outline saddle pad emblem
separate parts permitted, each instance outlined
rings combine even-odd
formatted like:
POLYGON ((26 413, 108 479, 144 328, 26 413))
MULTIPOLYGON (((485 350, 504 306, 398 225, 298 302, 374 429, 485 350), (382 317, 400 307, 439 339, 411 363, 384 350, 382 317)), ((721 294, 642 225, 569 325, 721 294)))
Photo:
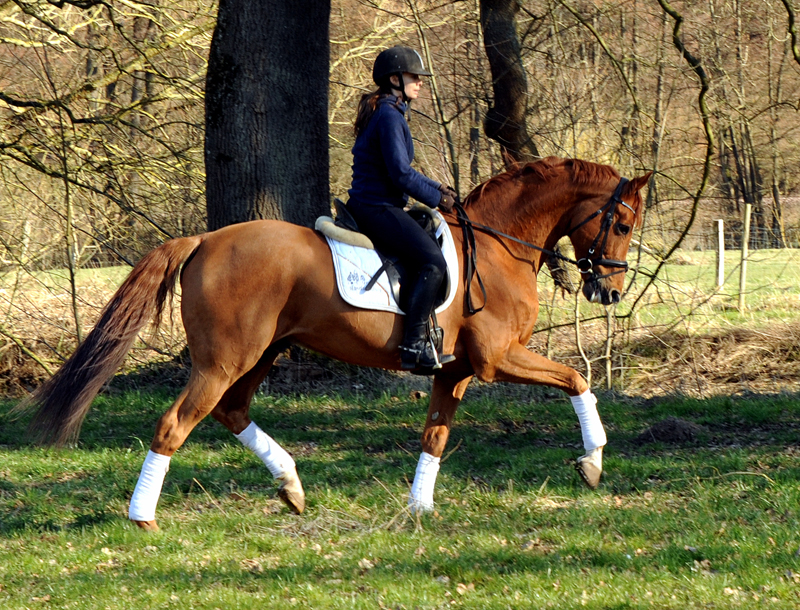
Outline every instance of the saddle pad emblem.
MULTIPOLYGON (((400 314, 404 314, 394 298, 386 274, 382 273, 369 291, 364 290, 374 274, 381 266, 382 262, 375 250, 343 243, 325 236, 331 250, 338 289, 341 296, 347 303, 358 308, 385 311, 400 314)), ((459 274, 457 253, 450 229, 446 222, 441 222, 436 236, 442 238, 442 251, 448 268, 446 280, 448 288, 446 297, 442 304, 435 309, 438 314, 443 311, 454 301, 459 274)))

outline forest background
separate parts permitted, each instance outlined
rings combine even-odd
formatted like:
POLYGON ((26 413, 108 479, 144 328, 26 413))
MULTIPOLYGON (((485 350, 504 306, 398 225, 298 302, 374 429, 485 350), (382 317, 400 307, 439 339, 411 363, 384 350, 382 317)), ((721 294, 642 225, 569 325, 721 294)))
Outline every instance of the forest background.
MULTIPOLYGON (((522 68, 524 129, 531 155, 576 157, 616 166, 626 176, 656 170, 647 195, 645 221, 630 257, 633 267, 625 304, 605 312, 590 308, 545 282, 542 294, 543 311, 531 346, 605 380, 606 386, 650 393, 667 390, 710 392, 715 381, 774 387, 794 384, 794 321, 800 302, 794 295, 791 250, 800 244, 797 123, 800 69, 791 1, 711 0, 669 3, 663 0, 593 1, 529 0, 493 3, 512 8, 511 42, 515 43, 522 68), (734 295, 707 277, 716 233, 713 220, 723 219, 728 249, 740 247, 745 203, 753 208, 750 245, 777 268, 749 313, 730 306, 734 295), (751 313, 769 308, 766 322, 751 313), (720 374, 705 375, 700 364, 720 374)), ((207 230, 204 152, 206 67, 218 9, 216 2, 0 2, 0 336, 0 378, 5 392, 22 394, 59 365, 86 333, 129 266, 166 239, 207 230)), ((359 96, 371 89, 370 67, 378 51, 395 43, 419 48, 435 73, 410 116, 419 169, 465 193, 505 168, 500 144, 486 135, 498 100, 482 34, 481 1, 333 0, 330 18, 329 143, 330 195, 346 198, 350 175, 352 124, 359 96)), ((134 363, 183 358, 179 323, 143 340, 134 354, 134 363)), ((309 209, 327 208, 327 202, 309 202, 309 209)), ((301 115, 286 113, 285 121, 303 121, 301 115)))

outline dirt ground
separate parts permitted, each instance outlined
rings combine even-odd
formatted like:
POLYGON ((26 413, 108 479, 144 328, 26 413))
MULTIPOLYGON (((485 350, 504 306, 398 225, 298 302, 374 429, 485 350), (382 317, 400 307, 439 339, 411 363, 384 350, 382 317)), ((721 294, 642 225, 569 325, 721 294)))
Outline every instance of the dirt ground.
MULTIPOLYGON (((676 332, 656 337, 644 337, 622 346, 614 346, 625 356, 614 356, 613 388, 622 394, 644 398, 675 394, 699 397, 747 392, 767 393, 800 391, 800 321, 794 323, 772 326, 769 331, 741 328, 705 335, 687 336, 676 332), (619 372, 619 362, 623 363, 624 372, 619 372)), ((350 390, 361 384, 390 386, 408 375, 366 370, 330 361, 321 356, 294 349, 281 356, 265 384, 272 392, 285 393, 350 390)), ((183 385, 188 378, 189 358, 178 337, 173 337, 175 344, 167 347, 151 340, 151 348, 140 344, 128 360, 122 373, 113 383, 117 386, 183 385)), ((48 377, 47 371, 14 342, 6 338, 0 350, 0 395, 10 398, 23 397, 48 377)), ((59 361, 42 343, 25 341, 24 347, 47 363, 51 370, 58 369, 59 361)), ((567 348, 552 357, 585 373, 585 364, 576 352, 567 348)), ((594 362, 592 386, 606 388, 603 362, 594 362)), ((530 348, 546 354, 543 337, 534 337, 530 348)), ((588 343, 586 350, 596 355, 603 349, 588 343)))

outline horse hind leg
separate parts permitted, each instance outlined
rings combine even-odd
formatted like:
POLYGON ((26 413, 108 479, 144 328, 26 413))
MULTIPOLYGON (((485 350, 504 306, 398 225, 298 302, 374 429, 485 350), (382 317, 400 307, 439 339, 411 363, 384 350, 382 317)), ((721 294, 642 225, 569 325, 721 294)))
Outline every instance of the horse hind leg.
POLYGON ((281 500, 295 513, 300 514, 305 510, 305 494, 293 459, 279 444, 256 425, 249 417, 249 410, 252 399, 257 389, 266 376, 278 354, 285 349, 286 344, 281 343, 272 346, 266 351, 255 367, 243 376, 227 390, 211 413, 214 418, 230 430, 238 440, 258 456, 280 484, 278 494, 281 500))
POLYGON ((217 374, 195 368, 186 387, 168 410, 158 421, 154 437, 140 473, 129 507, 129 519, 145 530, 159 530, 154 515, 172 455, 184 442, 191 431, 214 407, 230 386, 230 379, 227 375, 217 374))

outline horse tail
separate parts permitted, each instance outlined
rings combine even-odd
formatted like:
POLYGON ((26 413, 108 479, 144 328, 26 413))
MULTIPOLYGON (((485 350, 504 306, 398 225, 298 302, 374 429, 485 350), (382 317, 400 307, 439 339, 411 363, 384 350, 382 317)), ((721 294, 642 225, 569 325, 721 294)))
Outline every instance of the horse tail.
POLYGON ((133 269, 102 311, 98 323, 58 372, 19 405, 16 410, 26 410, 38 407, 29 427, 30 432, 38 442, 58 446, 75 441, 92 402, 102 386, 119 368, 141 329, 152 319, 158 325, 166 300, 173 295, 176 281, 182 267, 193 255, 203 240, 201 235, 171 240, 148 253, 133 269))

